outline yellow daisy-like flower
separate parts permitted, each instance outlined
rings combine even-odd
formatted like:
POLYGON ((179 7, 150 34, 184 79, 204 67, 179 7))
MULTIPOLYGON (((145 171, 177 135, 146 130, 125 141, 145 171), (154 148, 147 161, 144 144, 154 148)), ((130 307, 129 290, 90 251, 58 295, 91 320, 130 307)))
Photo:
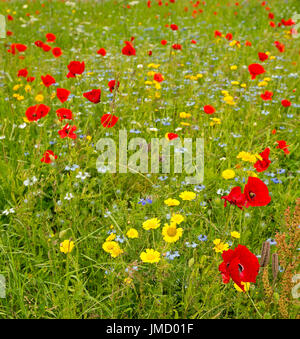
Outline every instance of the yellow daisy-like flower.
POLYGON ((118 243, 114 241, 105 241, 102 246, 103 250, 111 255, 111 257, 115 258, 121 254, 123 253, 123 251, 120 247, 118 243))
POLYGON ((183 230, 182 228, 178 228, 176 227, 176 223, 172 223, 171 221, 171 224, 165 224, 165 225, 162 230, 162 232, 163 238, 166 242, 171 243, 178 241, 181 236, 182 236, 183 230))
POLYGON ((235 65, 233 65, 229 68, 232 70, 236 70, 237 68, 237 66, 235 65))
POLYGON ((112 258, 116 258, 117 257, 124 252, 119 246, 117 243, 118 246, 115 246, 110 253, 112 258))
POLYGON ((243 160, 244 161, 252 163, 254 163, 258 160, 262 160, 261 156, 258 154, 250 154, 252 153, 242 151, 242 152, 239 153, 237 157, 239 160, 239 158, 243 160))
POLYGON ((173 206, 177 206, 181 203, 176 199, 169 198, 164 201, 164 202, 167 206, 171 207, 173 206))
POLYGON ((221 123, 221 119, 217 118, 213 118, 211 120, 213 121, 210 122, 210 126, 212 126, 212 127, 216 125, 220 125, 221 123))
POLYGON ((117 242, 113 241, 107 241, 103 243, 102 247, 105 252, 110 253, 113 251, 116 246, 119 246, 117 242))
POLYGON ((35 101, 38 102, 43 102, 44 100, 44 96, 42 94, 38 94, 35 98, 35 101))
POLYGON ((24 88, 26 93, 31 92, 31 86, 30 85, 26 85, 25 88, 24 88))
POLYGON ((64 240, 60 245, 60 251, 66 254, 71 252, 73 250, 74 246, 74 242, 69 240, 64 240))
POLYGON ((182 200, 191 201, 189 200, 194 200, 196 197, 196 193, 188 191, 186 191, 182 192, 179 196, 182 200))
POLYGON ((116 238, 116 234, 115 233, 111 233, 106 239, 106 242, 112 241, 116 238))
POLYGON ((234 238, 239 239, 240 237, 240 233, 236 231, 232 231, 234 232, 231 232, 231 236, 234 238))
POLYGON ((220 239, 215 239, 213 242, 215 246, 214 249, 216 253, 222 253, 224 251, 228 250, 229 246, 227 243, 223 243, 220 239))
POLYGON ((146 249, 146 251, 141 253, 140 257, 143 262, 148 263, 158 263, 160 260, 160 254, 159 252, 154 250, 155 249, 146 249))
POLYGON ((190 113, 182 112, 180 114, 180 118, 190 118, 191 116, 191 114, 190 113))
POLYGON ((133 279, 129 277, 128 277, 124 279, 124 283, 128 285, 130 285, 132 283, 133 279))
POLYGON ((173 214, 171 218, 171 223, 177 224, 178 225, 184 221, 184 217, 180 214, 173 214))
POLYGON ((160 227, 160 220, 157 218, 147 219, 143 224, 143 227, 145 230, 156 229, 159 227, 160 227))
POLYGON ((137 230, 135 228, 131 228, 127 231, 126 236, 131 239, 135 238, 138 238, 139 235, 137 230))
POLYGON ((224 170, 222 173, 222 177, 227 180, 227 179, 231 179, 235 177, 235 171, 230 169, 226 169, 228 170, 224 170))
MULTIPOLYGON (((240 282, 242 283, 240 284, 244 286, 244 290, 247 291, 250 289, 250 283, 248 282, 240 282)), ((234 286, 238 292, 244 292, 238 285, 234 283, 234 286)))

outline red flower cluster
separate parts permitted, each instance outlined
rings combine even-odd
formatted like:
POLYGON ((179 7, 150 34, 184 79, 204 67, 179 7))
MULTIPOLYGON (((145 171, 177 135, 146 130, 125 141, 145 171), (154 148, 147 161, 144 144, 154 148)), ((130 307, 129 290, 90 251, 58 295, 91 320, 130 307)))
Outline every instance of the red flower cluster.
POLYGON ((225 200, 224 207, 226 207, 228 202, 231 204, 235 205, 241 209, 244 207, 248 208, 250 206, 254 207, 259 206, 264 206, 269 204, 271 200, 267 186, 259 178, 253 177, 249 177, 247 183, 244 188, 244 193, 242 193, 240 187, 234 187, 228 195, 221 198, 225 200))
POLYGON ((222 253, 223 262, 219 266, 219 271, 221 272, 223 283, 228 284, 231 278, 237 286, 238 285, 244 292, 244 285, 241 283, 256 283, 256 278, 259 272, 259 262, 257 258, 247 247, 242 245, 238 245, 234 250, 230 249, 222 253))
POLYGON ((38 104, 33 106, 32 106, 27 109, 25 114, 26 114, 27 119, 30 121, 37 121, 48 114, 51 108, 43 104, 38 104))

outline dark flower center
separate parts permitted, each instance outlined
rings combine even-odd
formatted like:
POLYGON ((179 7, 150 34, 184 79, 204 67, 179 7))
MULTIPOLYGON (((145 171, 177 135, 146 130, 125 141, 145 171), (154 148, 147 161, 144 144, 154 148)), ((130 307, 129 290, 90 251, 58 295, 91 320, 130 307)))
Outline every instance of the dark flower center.
POLYGON ((240 273, 244 270, 244 267, 240 264, 238 264, 238 269, 240 273))
POLYGON ((250 199, 251 198, 253 198, 257 195, 253 192, 249 192, 250 199))

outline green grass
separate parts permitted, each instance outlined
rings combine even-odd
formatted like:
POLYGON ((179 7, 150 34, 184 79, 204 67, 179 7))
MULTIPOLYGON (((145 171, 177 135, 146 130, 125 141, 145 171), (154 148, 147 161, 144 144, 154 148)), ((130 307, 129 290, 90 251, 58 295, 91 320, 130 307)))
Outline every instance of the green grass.
MULTIPOLYGON (((299 145, 299 128, 297 116, 299 112, 299 76, 293 76, 299 69, 299 41, 285 33, 290 27, 270 28, 267 12, 260 1, 251 1, 235 6, 235 1, 210 1, 195 8, 186 0, 177 0, 175 4, 158 6, 154 0, 150 9, 144 0, 128 9, 126 1, 88 1, 77 3, 74 8, 59 1, 29 2, 26 9, 23 1, 0 2, 0 13, 13 15, 15 21, 7 21, 7 27, 14 35, 1 40, 0 127, 0 170, 0 273, 7 279, 6 298, 0 299, 0 318, 280 318, 277 302, 267 303, 260 274, 248 293, 238 293, 231 283, 224 285, 217 267, 223 261, 219 252, 215 254, 213 240, 217 238, 246 246, 255 254, 259 256, 262 243, 285 229, 284 212, 288 206, 293 207, 299 194, 299 162, 297 156, 299 145), (111 138, 118 140, 118 130, 127 129, 130 138, 143 136, 149 143, 152 137, 163 137, 174 130, 180 126, 179 137, 205 138, 204 190, 198 190, 196 200, 183 202, 178 196, 183 190, 193 191, 195 187, 182 184, 186 174, 166 174, 167 180, 159 180, 164 174, 99 174, 96 169, 97 152, 94 145, 109 132, 111 138), (241 210, 234 206, 224 207, 218 190, 228 190, 237 185, 243 187, 249 175, 243 169, 254 171, 252 165, 235 158, 240 151, 259 153, 270 146, 272 163, 266 172, 258 173, 259 178, 267 181, 272 200, 269 205, 241 210), (115 259, 101 249, 111 225, 121 237, 132 226, 139 231, 139 239, 129 239, 119 245, 125 252, 115 259), (173 244, 167 244, 160 233, 169 213, 177 211, 185 216, 183 237, 173 244), (57 132, 66 124, 58 121, 55 112, 61 106, 73 110, 74 119, 71 123, 78 127, 76 140, 60 139, 57 132), (45 104, 51 107, 51 112, 37 123, 27 123, 23 129, 26 108, 36 104, 35 96, 43 93, 45 104), (69 89, 74 97, 63 104, 51 96, 57 87, 46 88, 40 81, 41 75, 51 74, 60 87, 69 89), (170 250, 179 252, 180 256, 171 261, 163 257, 158 264, 142 263, 139 255, 147 248, 153 248, 163 254, 170 250), (61 47, 63 55, 57 59, 33 45, 36 40, 45 41, 45 33, 54 33, 58 40, 52 45, 61 47), (267 51, 276 58, 263 62, 267 73, 251 81, 247 66, 252 63, 260 63, 257 53, 267 51), (160 90, 144 83, 154 77, 148 75, 150 63, 161 64, 157 70, 165 79, 160 90), (85 72, 78 79, 66 78, 68 63, 77 59, 85 62, 85 72), (103 113, 113 112, 120 119, 114 128, 106 129, 101 126, 100 119, 103 113), (6 51, 10 43, 22 43, 28 46, 23 60, 6 51), (82 93, 94 88, 102 89, 101 102, 95 105, 83 98, 82 93), (25 93, 26 79, 17 77, 18 70, 26 67, 35 80, 31 85, 31 92, 25 93), (214 39, 214 30, 233 34, 233 39, 240 41, 241 47, 230 47, 226 38, 214 39), (135 58, 122 55, 123 41, 132 38, 137 52, 135 58), (162 227, 146 232, 142 227, 145 218, 160 218, 162 227), (110 79, 119 79, 120 87, 113 106, 107 84, 110 79), (60 252, 60 242, 71 237, 76 244, 69 255, 60 252), (237 181, 222 179, 221 172, 238 164, 242 167, 235 170, 237 181), (44 164, 39 161, 49 148, 59 157, 54 164, 44 164), (286 156, 276 146, 276 140, 286 140, 291 152, 286 156), (221 90, 227 90, 235 99, 236 106, 226 105, 221 90), (169 208, 163 201, 170 197, 180 200, 180 206, 169 208), (266 89, 274 92, 273 100, 266 102, 259 97, 266 89), (202 107, 209 104, 216 108, 216 114, 206 115, 202 107), (285 53, 280 53, 274 45, 275 39, 285 44, 285 53), (272 78, 267 87, 256 87, 264 77, 272 78), (79 171, 88 172, 90 176, 82 182, 77 176, 79 171), (25 186, 24 181, 35 176, 38 182, 31 186, 25 186), (235 230, 242 234, 239 240, 232 239, 229 233, 235 230), (282 99, 289 99, 293 105, 286 109, 280 103, 282 99), (221 118, 221 125, 210 126, 211 118, 221 118), (176 33, 164 25, 174 23, 180 27, 176 33), (172 43, 182 43, 182 51, 173 51, 172 43), (104 58, 96 53, 102 46, 108 53, 104 58), (180 112, 191 113, 191 119, 180 119, 180 112), (197 80, 188 80, 185 75, 204 75, 197 80), (152 204, 139 204, 140 199, 152 198, 152 204), (6 216, 1 213, 10 207, 16 212, 6 216), (66 171, 65 166, 80 165, 75 171, 66 171), (156 119, 171 119, 168 127, 156 119), (204 12, 192 17, 192 11, 201 8, 204 12), (245 83, 247 87, 231 85, 231 81, 245 83), (207 241, 198 241, 199 234, 207 235, 207 241), (64 199, 68 192, 75 196, 69 201, 64 199), (14 97, 15 92, 25 97, 19 101, 14 97), (194 248, 186 246, 186 242, 199 244, 194 248), (123 281, 130 276, 132 280, 130 286, 123 281), (24 84, 16 92, 13 88, 16 84, 24 84), (141 134, 129 133, 130 129, 140 130, 141 134), (163 38, 169 42, 165 47, 160 44, 163 38), (247 39, 253 43, 251 47, 244 46, 247 39), (148 127, 156 127, 158 131, 150 132, 148 127), (195 46, 190 43, 193 38, 198 42, 195 46), (189 122, 190 126, 181 125, 182 121, 189 122), (280 183, 272 182, 272 178, 280 179, 280 183), (230 70, 236 64, 237 70, 230 70)), ((270 6, 276 24, 283 18, 287 20, 296 12, 297 0, 274 0, 270 6)), ((298 311, 295 302, 289 309, 289 318, 295 318, 298 311)), ((280 293, 280 278, 274 292, 280 293)))

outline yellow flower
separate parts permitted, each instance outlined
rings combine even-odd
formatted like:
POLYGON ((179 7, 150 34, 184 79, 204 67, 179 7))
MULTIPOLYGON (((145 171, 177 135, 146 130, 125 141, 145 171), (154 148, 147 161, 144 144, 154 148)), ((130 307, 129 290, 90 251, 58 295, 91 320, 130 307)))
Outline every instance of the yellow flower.
POLYGON ((145 85, 151 85, 152 83, 152 81, 145 81, 145 85))
POLYGON ((38 94, 35 98, 35 101, 38 102, 43 102, 44 100, 44 96, 42 94, 38 94))
POLYGON ((266 81, 262 81, 258 83, 259 88, 260 87, 264 87, 268 85, 268 82, 266 81))
POLYGON ((216 125, 220 125, 221 124, 221 120, 218 118, 211 118, 212 121, 210 122, 210 126, 212 126, 212 127, 216 125))
POLYGON ((128 277, 124 279, 124 283, 128 285, 130 285, 132 282, 133 281, 132 278, 128 277))
POLYGON ((64 240, 60 245, 60 251, 66 254, 71 252, 73 250, 74 246, 74 242, 69 240, 64 240))
POLYGON ((191 114, 190 113, 182 112, 180 114, 180 118, 190 118, 191 116, 191 114))
POLYGON ((139 235, 137 230, 134 228, 130 228, 127 232, 126 234, 128 238, 132 239, 134 238, 138 238, 139 235))
POLYGON ((31 92, 31 86, 30 85, 26 85, 25 88, 24 88, 26 93, 31 92))
POLYGON ((161 96, 162 95, 158 92, 155 92, 155 96, 156 98, 160 98, 161 96))
POLYGON ((91 141, 92 137, 89 135, 87 135, 86 138, 88 141, 91 141))
POLYGON ((169 198, 163 202, 165 203, 165 204, 170 207, 175 206, 177 206, 181 203, 176 199, 169 198))
POLYGON ((171 223, 177 224, 178 225, 184 221, 184 217, 180 214, 173 214, 171 218, 171 223))
POLYGON ((13 91, 16 91, 21 87, 23 86, 20 84, 18 84, 13 87, 13 91))
POLYGON ((155 82, 155 86, 156 90, 160 90, 161 88, 161 84, 159 82, 155 82))
POLYGON ((214 249, 216 253, 222 253, 224 251, 228 250, 229 246, 227 243, 222 243, 220 239, 215 239, 213 242, 215 246, 214 249))
POLYGON ((106 239, 106 242, 112 241, 116 238, 116 234, 115 233, 111 233, 106 239))
POLYGON ((231 179, 235 177, 235 174, 234 170, 228 169, 226 171, 225 169, 222 173, 222 177, 225 179, 231 179))
POLYGON ((163 238, 166 242, 171 243, 178 241, 181 236, 182 236, 183 230, 182 228, 178 228, 176 227, 176 223, 172 223, 171 221, 171 224, 165 224, 165 225, 162 230, 162 232, 163 238))
POLYGON ((119 246, 117 243, 118 246, 115 246, 110 253, 111 255, 111 257, 115 258, 124 252, 119 246))
POLYGON ((242 152, 239 153, 237 157, 239 160, 239 158, 243 160, 244 161, 254 163, 258 160, 262 160, 261 156, 258 154, 250 154, 252 153, 242 151, 242 152))
POLYGON ((234 85, 238 85, 241 84, 237 81, 232 81, 231 84, 234 85))
POLYGON ((159 252, 154 250, 155 249, 146 249, 146 252, 142 252, 140 256, 141 260, 146 263, 158 263, 160 260, 160 254, 159 252))
POLYGON ((190 123, 183 122, 179 123, 184 126, 190 126, 190 123))
POLYGON ((186 201, 194 200, 196 197, 196 193, 187 191, 182 192, 179 196, 182 200, 188 200, 186 201))
POLYGON ((255 172, 251 171, 247 171, 247 175, 250 176, 254 177, 258 177, 258 176, 255 172))
POLYGON ((118 246, 118 243, 114 241, 107 241, 103 243, 102 247, 105 252, 110 253, 111 253, 112 250, 117 246, 118 246))
POLYGON ((243 88, 246 88, 248 86, 244 83, 243 82, 240 86, 243 88))
MULTIPOLYGON (((240 284, 244 286, 244 290, 247 291, 250 289, 250 283, 248 282, 240 282, 242 283, 240 284)), ((234 283, 234 286, 238 292, 244 292, 238 285, 234 283)))
POLYGON ((231 236, 234 238, 239 239, 240 237, 240 233, 236 231, 232 231, 234 232, 231 232, 231 236))
POLYGON ((233 65, 229 68, 232 70, 236 70, 237 68, 237 66, 235 65, 233 65))
POLYGON ((197 78, 202 78, 203 76, 203 75, 199 73, 199 74, 196 75, 197 78))
POLYGON ((156 218, 152 218, 147 220, 143 223, 143 227, 145 230, 156 229, 159 227, 160 227, 160 220, 156 218))
POLYGON ((102 246, 103 250, 111 255, 111 257, 115 258, 116 257, 122 253, 123 253, 123 251, 120 247, 118 243, 114 241, 105 241, 102 246))

